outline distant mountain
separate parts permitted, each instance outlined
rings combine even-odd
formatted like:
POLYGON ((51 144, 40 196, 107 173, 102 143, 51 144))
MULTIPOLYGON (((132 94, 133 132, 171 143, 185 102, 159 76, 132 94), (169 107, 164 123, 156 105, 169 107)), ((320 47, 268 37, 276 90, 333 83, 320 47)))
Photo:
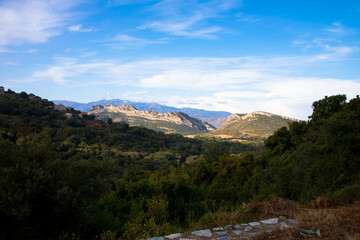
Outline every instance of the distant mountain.
POLYGON ((95 101, 87 103, 82 103, 64 100, 53 100, 54 103, 59 105, 62 104, 68 107, 72 107, 77 110, 83 111, 84 112, 88 112, 92 106, 96 106, 98 105, 105 106, 111 104, 116 106, 127 105, 125 104, 131 105, 140 111, 153 110, 159 113, 167 113, 171 112, 178 111, 185 113, 193 117, 201 119, 216 127, 220 127, 226 120, 231 114, 230 112, 220 111, 209 111, 200 109, 190 108, 177 108, 164 105, 152 102, 153 103, 136 102, 125 100, 116 99, 108 100, 102 99, 104 100, 95 101))
POLYGON ((104 106, 99 105, 93 106, 88 113, 89 114, 97 116, 99 119, 104 120, 108 119, 110 117, 115 122, 122 122, 127 123, 132 126, 140 126, 159 131, 168 132, 184 133, 188 134, 199 133, 203 133, 215 130, 215 127, 202 120, 197 119, 192 117, 187 114, 177 111, 166 113, 161 113, 151 110, 140 111, 132 106, 130 105, 117 106, 110 104, 104 106))
POLYGON ((284 126, 287 126, 289 122, 298 121, 299 120, 278 115, 260 111, 247 114, 234 114, 228 117, 228 118, 224 124, 216 130, 210 133, 211 135, 215 135, 227 138, 257 137, 267 137, 273 134, 275 131, 284 126))

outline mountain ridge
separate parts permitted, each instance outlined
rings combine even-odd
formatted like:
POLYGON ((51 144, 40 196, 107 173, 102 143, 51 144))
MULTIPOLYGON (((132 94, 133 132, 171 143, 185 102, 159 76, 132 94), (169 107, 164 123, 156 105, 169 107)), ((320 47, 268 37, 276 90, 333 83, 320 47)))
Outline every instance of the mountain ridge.
POLYGON ((216 129, 215 127, 209 124, 205 121, 192 117, 185 113, 179 111, 175 111, 166 113, 161 113, 151 110, 140 111, 133 106, 128 104, 120 106, 116 106, 112 104, 109 104, 105 106, 98 105, 92 107, 88 113, 89 114, 97 116, 99 119, 104 120, 110 117, 115 122, 124 122, 133 125, 141 126, 156 130, 168 132, 187 133, 202 133, 212 131, 216 129))
POLYGON ((196 118, 201 119, 216 127, 220 127, 232 113, 224 111, 211 111, 200 109, 184 107, 185 108, 178 108, 160 104, 155 102, 138 102, 126 100, 116 99, 107 100, 102 98, 102 100, 94 101, 86 103, 81 103, 73 101, 63 100, 51 100, 58 105, 62 104, 69 107, 72 107, 77 110, 85 112, 89 112, 92 106, 100 105, 105 106, 109 104, 112 104, 117 106, 124 105, 128 104, 133 106, 140 111, 147 110, 152 110, 156 111, 160 113, 165 113, 177 111, 180 111, 189 115, 196 118))

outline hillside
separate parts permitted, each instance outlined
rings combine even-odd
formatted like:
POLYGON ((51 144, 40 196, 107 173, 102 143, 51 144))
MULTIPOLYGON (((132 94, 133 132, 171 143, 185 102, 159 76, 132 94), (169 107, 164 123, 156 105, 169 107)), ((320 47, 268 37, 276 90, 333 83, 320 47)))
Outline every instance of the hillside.
POLYGON ((299 121, 299 120, 264 112, 259 111, 247 114, 234 114, 228 117, 225 123, 220 127, 214 131, 209 134, 216 136, 226 136, 230 138, 259 137, 264 138, 268 137, 281 127, 287 126, 289 122, 299 121))
POLYGON ((152 110, 140 111, 130 105, 116 106, 109 104, 104 107, 100 105, 93 106, 88 113, 88 114, 97 116, 100 120, 105 120, 110 117, 114 122, 118 122, 127 123, 132 126, 139 126, 144 127, 158 131, 168 132, 169 133, 173 132, 180 133, 202 133, 212 131, 216 128, 202 120, 197 119, 190 116, 184 113, 178 111, 166 113, 160 113, 152 110))
MULTIPOLYGON (((299 228, 285 228, 284 232, 274 232, 264 236, 256 235, 257 239, 302 239, 302 229, 315 231, 320 230, 325 239, 360 239, 360 208, 357 202, 360 198, 360 137, 360 98, 356 97, 347 102, 345 94, 327 97, 313 103, 313 113, 307 122, 291 122, 288 127, 280 128, 264 141, 265 150, 260 152, 254 146, 230 141, 190 139, 177 134, 167 134, 140 127, 132 127, 124 123, 104 123, 71 108, 64 108, 44 99, 24 92, 18 94, 8 90, 0 96, 0 239, 122 239, 126 240, 147 239, 156 236, 168 236, 173 233, 184 233, 184 237, 195 234, 197 239, 207 239, 198 237, 199 229, 211 229, 214 237, 214 227, 234 226, 249 223, 244 229, 255 226, 248 234, 257 234, 257 229, 253 222, 277 217, 283 222, 284 217, 299 220, 299 228), (298 202, 303 203, 307 209, 299 209, 298 202), (334 207, 325 211, 321 208, 334 207), (310 205, 318 209, 308 209, 310 205)), ((124 106, 130 111, 135 111, 129 106, 124 106)))
POLYGON ((149 103, 145 102, 136 102, 127 100, 115 99, 108 100, 102 99, 104 100, 95 101, 87 103, 81 103, 72 101, 62 100, 53 100, 54 103, 59 105, 62 104, 69 107, 72 107, 77 110, 81 111, 86 112, 90 111, 91 107, 94 106, 100 105, 104 106, 110 104, 117 106, 126 105, 130 105, 140 111, 151 110, 155 111, 159 113, 167 113, 171 112, 178 111, 185 113, 191 116, 205 121, 212 125, 212 126, 219 127, 226 121, 227 117, 231 115, 231 113, 223 111, 209 111, 201 109, 189 108, 177 108, 168 106, 153 102, 149 103))
MULTIPOLYGON (((45 99, 24 92, 18 93, 8 90, 0 94, 0 239, 96 239, 105 232, 114 228, 118 229, 122 239, 136 239, 131 237, 125 237, 131 230, 124 230, 130 222, 140 216, 143 206, 152 199, 152 193, 148 191, 147 183, 129 188, 135 194, 121 204, 114 202, 116 206, 102 209, 101 205, 106 202, 110 203, 105 198, 121 184, 119 180, 124 179, 124 175, 131 176, 132 180, 127 182, 141 180, 137 176, 147 176, 150 172, 165 171, 176 169, 187 162, 195 163, 206 157, 217 157, 222 154, 237 154, 249 151, 258 152, 261 148, 243 144, 223 141, 207 141, 185 138, 178 134, 166 134, 145 128, 131 127, 123 122, 110 124, 95 120, 93 116, 82 113, 71 108, 65 108, 45 99), (142 191, 148 197, 141 197, 145 203, 136 206, 131 203, 137 202, 138 190, 142 191), (121 216, 121 219, 113 218, 113 214, 121 216)), ((179 196, 186 192, 186 186, 180 178, 174 193, 179 196)), ((183 199, 179 198, 171 203, 181 206, 183 199)), ((174 210, 171 214, 175 221, 179 214, 174 210)), ((168 191, 173 191, 173 186, 168 185, 168 191)))

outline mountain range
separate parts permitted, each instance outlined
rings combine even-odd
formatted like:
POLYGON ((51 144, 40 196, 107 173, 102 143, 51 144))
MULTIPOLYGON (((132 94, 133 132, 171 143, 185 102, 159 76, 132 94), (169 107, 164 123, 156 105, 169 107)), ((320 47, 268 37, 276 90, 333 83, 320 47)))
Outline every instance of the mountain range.
POLYGON ((93 106, 88 113, 89 115, 93 115, 97 116, 100 120, 106 120, 110 117, 114 122, 122 122, 127 123, 131 126, 140 126, 159 131, 170 133, 180 133, 184 134, 203 133, 212 131, 216 129, 215 127, 202 120, 192 117, 185 113, 179 111, 175 111, 166 113, 161 113, 151 110, 140 111, 131 105, 127 105, 117 106, 110 104, 104 106, 99 105, 93 106))
POLYGON ((190 108, 177 108, 155 103, 136 102, 116 99, 110 100, 102 100, 86 103, 81 103, 63 100, 58 100, 52 101, 56 104, 61 104, 81 111, 85 111, 96 116, 101 120, 105 120, 110 117, 115 122, 125 122, 131 125, 141 126, 159 131, 168 132, 175 132, 184 134, 205 133, 212 136, 224 138, 247 139, 252 137, 257 138, 265 138, 271 135, 278 129, 289 124, 287 123, 300 120, 261 111, 244 114, 232 114, 228 112, 220 111, 208 111, 200 109, 190 108))
POLYGON ((127 100, 115 99, 108 100, 102 99, 102 100, 85 103, 81 103, 72 101, 62 100, 53 100, 54 103, 58 105, 62 104, 68 107, 72 107, 77 110, 87 112, 92 108, 90 107, 99 105, 104 106, 111 104, 117 106, 126 105, 130 105, 140 111, 151 110, 155 111, 159 113, 166 113, 178 111, 189 115, 196 118, 203 120, 216 127, 220 127, 226 120, 231 114, 230 112, 222 111, 209 111, 200 109, 192 108, 177 108, 168 106, 153 102, 149 103, 143 102, 136 102, 127 100))

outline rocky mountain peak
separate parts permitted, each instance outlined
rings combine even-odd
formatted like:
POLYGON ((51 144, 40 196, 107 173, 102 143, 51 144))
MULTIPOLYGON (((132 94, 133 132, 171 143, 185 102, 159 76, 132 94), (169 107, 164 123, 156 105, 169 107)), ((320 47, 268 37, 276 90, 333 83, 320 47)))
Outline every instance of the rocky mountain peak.
MULTIPOLYGON (((138 111, 138 109, 137 109, 131 105, 127 104, 127 105, 118 106, 117 108, 120 110, 125 111, 130 111, 128 112, 134 111, 138 111)), ((115 107, 117 106, 112 105, 115 107)))

